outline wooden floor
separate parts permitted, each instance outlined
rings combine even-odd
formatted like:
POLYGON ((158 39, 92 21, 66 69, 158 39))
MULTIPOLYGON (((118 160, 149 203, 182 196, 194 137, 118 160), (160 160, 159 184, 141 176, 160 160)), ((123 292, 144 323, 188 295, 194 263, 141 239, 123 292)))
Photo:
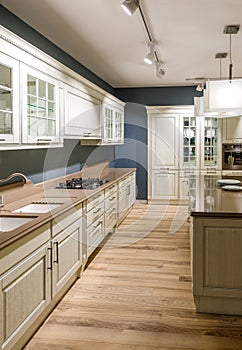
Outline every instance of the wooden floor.
POLYGON ((186 211, 185 207, 137 204, 130 214, 84 272, 83 276, 76 283, 56 308, 25 349, 34 350, 142 350, 215 349, 242 349, 242 317, 204 314, 196 313, 193 301, 191 284, 189 235, 189 225, 186 220, 186 211))

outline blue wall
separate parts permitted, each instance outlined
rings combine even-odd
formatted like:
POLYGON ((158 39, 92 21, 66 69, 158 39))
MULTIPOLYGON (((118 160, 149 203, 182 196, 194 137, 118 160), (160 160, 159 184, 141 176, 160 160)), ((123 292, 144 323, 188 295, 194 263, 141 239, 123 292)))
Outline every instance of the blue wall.
POLYGON ((201 96, 201 93, 197 92, 194 87, 163 87, 115 89, 78 62, 67 53, 59 48, 27 24, 6 9, 0 4, 0 24, 56 59, 106 91, 116 96, 127 103, 125 109, 125 144, 118 146, 89 147, 85 146, 80 146, 78 140, 65 140, 64 148, 47 150, 46 149, 32 150, 0 151, 0 179, 13 172, 19 171, 31 176, 36 181, 42 181, 48 178, 62 175, 63 172, 75 171, 82 163, 90 164, 100 161, 107 160, 112 162, 113 166, 132 167, 137 167, 137 193, 139 199, 147 199, 147 117, 144 105, 152 105, 157 106, 168 105, 192 105, 194 96, 201 96))

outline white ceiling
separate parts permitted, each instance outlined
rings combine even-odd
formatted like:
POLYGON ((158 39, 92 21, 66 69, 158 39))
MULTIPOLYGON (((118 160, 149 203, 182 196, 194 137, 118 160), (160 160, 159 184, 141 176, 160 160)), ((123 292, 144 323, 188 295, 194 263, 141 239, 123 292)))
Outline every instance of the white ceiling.
MULTIPOLYGON (((217 52, 229 52, 229 35, 223 34, 223 29, 226 24, 242 24, 242 0, 139 0, 153 37, 158 43, 158 57, 163 63, 165 74, 164 78, 157 78, 155 67, 146 64, 143 59, 148 52, 147 42, 148 38, 139 11, 130 17, 120 7, 121 0, 1 0, 1 4, 23 20, 76 59, 89 69, 114 87, 139 87, 162 86, 195 85, 195 81, 187 81, 186 78, 194 77, 219 78, 219 60, 214 59, 217 52)), ((232 46, 233 76, 242 77, 242 27, 237 35, 232 35, 232 46)), ((228 77, 229 56, 222 63, 222 76, 228 77)))

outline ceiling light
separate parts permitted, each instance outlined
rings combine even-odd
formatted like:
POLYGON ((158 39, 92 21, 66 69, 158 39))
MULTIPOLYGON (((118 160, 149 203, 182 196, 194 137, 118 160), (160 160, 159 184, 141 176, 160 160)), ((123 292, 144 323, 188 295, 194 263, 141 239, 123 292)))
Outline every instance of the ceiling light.
POLYGON ((151 42, 148 43, 149 49, 150 47, 150 52, 148 53, 144 59, 144 61, 148 64, 152 64, 155 60, 155 51, 154 53, 155 47, 155 43, 151 41, 151 42))
POLYGON ((200 92, 204 90, 204 84, 203 83, 199 83, 196 88, 197 89, 195 90, 200 92))
POLYGON ((163 70, 162 67, 162 63, 163 62, 159 61, 157 62, 156 63, 156 75, 158 78, 162 78, 165 74, 164 68, 163 70))
POLYGON ((125 0, 121 5, 122 8, 129 16, 133 15, 134 12, 138 9, 139 5, 139 0, 125 0))

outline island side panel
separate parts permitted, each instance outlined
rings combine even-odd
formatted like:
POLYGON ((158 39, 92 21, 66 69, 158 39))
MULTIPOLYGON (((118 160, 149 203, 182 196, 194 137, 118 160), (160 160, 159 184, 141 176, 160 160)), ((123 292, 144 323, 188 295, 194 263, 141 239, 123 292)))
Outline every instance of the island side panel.
POLYGON ((193 217, 193 291, 195 304, 198 312, 205 312, 242 315, 242 219, 230 217, 225 219, 213 217, 193 217))

